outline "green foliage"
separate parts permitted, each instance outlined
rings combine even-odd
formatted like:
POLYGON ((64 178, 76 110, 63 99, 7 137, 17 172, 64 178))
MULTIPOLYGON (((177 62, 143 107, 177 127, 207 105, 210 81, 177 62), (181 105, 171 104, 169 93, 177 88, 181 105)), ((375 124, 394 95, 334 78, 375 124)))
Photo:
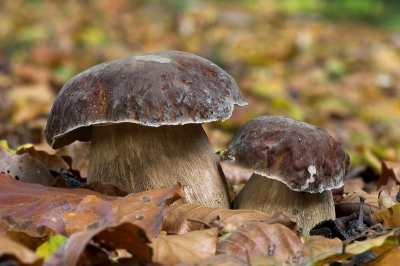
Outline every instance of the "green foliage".
POLYGON ((64 236, 60 235, 55 235, 51 237, 50 238, 50 239, 41 245, 36 249, 36 254, 44 258, 44 259, 48 259, 57 249, 61 247, 68 238, 64 236))

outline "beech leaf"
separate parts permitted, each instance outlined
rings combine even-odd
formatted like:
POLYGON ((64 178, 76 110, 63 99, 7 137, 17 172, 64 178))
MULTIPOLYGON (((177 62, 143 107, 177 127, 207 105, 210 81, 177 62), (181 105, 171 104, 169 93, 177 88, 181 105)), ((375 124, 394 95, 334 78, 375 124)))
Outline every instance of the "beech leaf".
POLYGON ((9 230, 21 231, 33 236, 43 236, 56 232, 65 235, 64 222, 62 218, 62 213, 74 211, 83 198, 89 195, 94 195, 103 200, 111 200, 115 198, 85 189, 76 189, 48 187, 42 185, 25 183, 15 180, 12 176, 5 174, 0 174, 0 208, 0 232, 11 231, 9 230))
POLYGON ((104 201, 96 196, 88 196, 82 200, 76 210, 64 214, 63 218, 66 225, 65 229, 67 234, 70 235, 75 232, 85 230, 91 230, 99 227, 112 225, 113 224, 128 221, 138 225, 145 229, 149 237, 153 238, 157 236, 161 230, 163 217, 168 205, 183 196, 183 191, 180 186, 175 186, 169 189, 158 189, 150 190, 139 193, 132 193, 125 197, 117 198, 110 201, 104 201))
POLYGON ((34 253, 34 252, 23 245, 12 240, 5 236, 0 235, 0 264, 5 265, 16 265, 14 261, 18 261, 22 265, 27 265, 38 266, 42 265, 43 259, 39 256, 34 253))
POLYGON ((270 217, 270 215, 257 211, 249 210, 233 210, 213 208, 196 204, 187 204, 185 205, 175 205, 168 207, 167 211, 164 218, 163 229, 169 233, 174 234, 180 234, 196 230, 203 228, 203 225, 199 223, 189 221, 186 219, 193 219, 200 220, 206 223, 209 223, 218 218, 220 223, 231 224, 234 226, 239 227, 248 223, 251 221, 261 221, 270 217))
POLYGON ((215 227, 211 229, 201 230, 190 232, 180 235, 175 235, 159 236, 158 238, 154 239, 151 245, 154 253, 153 258, 154 261, 169 265, 174 265, 183 262, 192 262, 202 258, 206 258, 214 254, 216 250, 216 246, 218 239, 218 231, 215 227))
POLYGON ((28 154, 18 155, 12 153, 8 151, 4 148, 0 146, 0 173, 6 173, 11 175, 16 179, 26 183, 36 183, 41 184, 46 186, 50 186, 54 182, 54 178, 50 173, 48 169, 42 162, 37 159, 32 157, 28 154))
POLYGON ((51 169, 59 172, 66 171, 70 168, 68 164, 60 157, 56 155, 51 155, 45 151, 36 150, 34 146, 30 146, 32 147, 25 147, 19 148, 16 152, 17 155, 21 155, 26 153, 40 161, 49 169, 51 169))
POLYGON ((333 247, 316 254, 307 259, 303 263, 303 265, 324 265, 330 262, 339 260, 343 260, 351 258, 354 254, 360 254, 366 251, 371 250, 379 255, 391 250, 398 245, 398 240, 394 237, 395 231, 389 233, 375 238, 371 238, 364 241, 358 242, 353 243, 345 246, 346 247, 341 246, 333 247))
POLYGON ((400 203, 397 203, 389 208, 384 210, 379 213, 379 215, 382 219, 386 228, 395 228, 400 227, 400 203))
MULTIPOLYGON (((115 225, 96 229, 89 232, 79 232, 75 233, 47 260, 44 265, 63 265, 67 266, 72 265, 79 265, 79 262, 86 261, 87 265, 95 265, 91 258, 96 256, 90 256, 86 253, 103 252, 97 247, 110 251, 118 249, 126 249, 132 256, 131 260, 137 262, 144 263, 151 262, 152 250, 148 245, 149 241, 143 229, 131 223, 123 223, 115 225), (82 256, 85 250, 86 257, 82 256)), ((99 263, 105 264, 104 259, 108 257, 101 257, 99 263)))
POLYGON ((282 224, 268 224, 261 222, 252 222, 243 227, 239 228, 231 234, 232 235, 217 245, 217 252, 219 253, 223 252, 235 255, 245 256, 246 254, 255 255, 266 257, 272 257, 284 264, 298 264, 302 262, 304 258, 309 256, 308 248, 304 245, 296 234, 282 224))

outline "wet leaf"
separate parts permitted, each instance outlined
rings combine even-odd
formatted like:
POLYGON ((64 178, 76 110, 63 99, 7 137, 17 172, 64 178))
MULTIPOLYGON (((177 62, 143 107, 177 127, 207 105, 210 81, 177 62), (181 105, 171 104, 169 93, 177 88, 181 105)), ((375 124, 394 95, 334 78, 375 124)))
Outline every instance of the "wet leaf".
POLYGON ((148 245, 149 241, 144 231, 139 227, 130 223, 122 223, 115 225, 96 229, 89 232, 79 232, 72 234, 68 240, 46 261, 44 265, 78 265, 84 263, 92 265, 99 263, 106 264, 108 260, 108 253, 104 254, 105 250, 110 251, 114 251, 117 249, 125 249, 133 256, 130 260, 132 264, 137 263, 142 263, 151 262, 152 250, 148 245))
POLYGON ((231 234, 231 236, 217 245, 217 252, 223 252, 235 255, 245 256, 247 254, 268 257, 273 257, 282 263, 289 264, 298 264, 310 255, 307 247, 303 244, 298 236, 286 227, 280 224, 267 224, 260 222, 252 222, 243 227, 239 228, 231 234))
POLYGON ((209 223, 215 220, 238 227, 246 224, 251 221, 260 221, 269 218, 270 216, 262 212, 249 210, 231 210, 214 208, 193 204, 185 204, 187 205, 172 206, 168 207, 167 211, 164 218, 163 229, 169 233, 174 234, 180 234, 196 230, 203 228, 203 224, 189 221, 186 219, 193 219, 202 221, 206 223, 209 223))
POLYGON ((121 222, 128 221, 142 227, 146 232, 150 238, 156 237, 161 230, 162 222, 163 217, 168 205, 175 201, 183 196, 183 190, 177 185, 169 189, 160 189, 150 190, 139 193, 132 193, 125 197, 118 198, 111 200, 105 201, 94 195, 90 195, 84 198, 79 204, 76 209, 70 212, 63 214, 63 218, 65 225, 66 234, 71 235, 75 232, 92 230, 100 227, 109 226, 121 222))
POLYGON ((26 183, 36 183, 44 185, 49 186, 54 182, 54 179, 49 172, 47 168, 43 163, 36 159, 32 157, 28 154, 18 155, 11 153, 4 148, 0 146, 0 173, 4 173, 9 174, 16 179, 26 183))
POLYGON ((154 252, 153 259, 154 261, 170 265, 174 265, 183 262, 192 262, 202 258, 206 258, 214 254, 216 250, 216 246, 218 239, 218 231, 215 227, 211 229, 201 230, 190 232, 180 235, 174 235, 160 236, 152 241, 151 248, 152 246, 154 252))
POLYGON ((3 235, 0 235, 0 264, 9 265, 19 265, 15 263, 18 262, 22 265, 27 265, 38 266, 42 265, 43 259, 39 256, 34 253, 34 252, 23 245, 16 242, 3 235))

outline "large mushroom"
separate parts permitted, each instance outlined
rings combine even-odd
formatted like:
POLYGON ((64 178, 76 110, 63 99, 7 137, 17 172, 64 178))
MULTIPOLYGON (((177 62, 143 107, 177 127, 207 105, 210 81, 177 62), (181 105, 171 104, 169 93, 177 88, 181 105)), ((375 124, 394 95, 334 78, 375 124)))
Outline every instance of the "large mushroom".
POLYGON ((233 159, 235 163, 245 168, 253 170, 253 174, 249 180, 233 201, 233 209, 253 209, 272 214, 278 212, 286 214, 307 231, 322 220, 335 218, 335 211, 333 198, 331 190, 343 186, 343 177, 348 172, 350 161, 349 157, 339 142, 332 138, 325 129, 285 117, 275 116, 264 116, 252 120, 244 124, 234 136, 228 148, 224 153, 227 157, 233 159))
POLYGON ((225 208, 229 208, 229 199, 225 179, 211 144, 202 127, 202 123, 228 119, 231 115, 235 105, 243 106, 247 104, 243 99, 235 80, 227 73, 215 64, 201 57, 186 52, 174 51, 164 51, 122 58, 95 66, 75 76, 65 84, 56 98, 49 116, 45 132, 46 140, 55 150, 76 141, 91 141, 88 182, 105 181, 132 192, 139 192, 150 189, 171 186, 179 182, 186 194, 182 202, 225 208))

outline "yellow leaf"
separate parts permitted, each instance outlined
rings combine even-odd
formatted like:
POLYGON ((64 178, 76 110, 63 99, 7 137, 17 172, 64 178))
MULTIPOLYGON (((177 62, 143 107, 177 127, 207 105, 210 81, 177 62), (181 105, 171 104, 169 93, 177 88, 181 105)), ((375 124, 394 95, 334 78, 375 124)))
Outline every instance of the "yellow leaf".
POLYGON ((397 203, 389 208, 379 212, 379 215, 382 219, 386 228, 395 228, 400 227, 400 203, 397 203))
POLYGON ((64 236, 60 235, 55 235, 51 237, 50 238, 50 239, 41 245, 36 249, 36 254, 42 257, 46 260, 60 247, 63 245, 63 244, 68 238, 64 236))

